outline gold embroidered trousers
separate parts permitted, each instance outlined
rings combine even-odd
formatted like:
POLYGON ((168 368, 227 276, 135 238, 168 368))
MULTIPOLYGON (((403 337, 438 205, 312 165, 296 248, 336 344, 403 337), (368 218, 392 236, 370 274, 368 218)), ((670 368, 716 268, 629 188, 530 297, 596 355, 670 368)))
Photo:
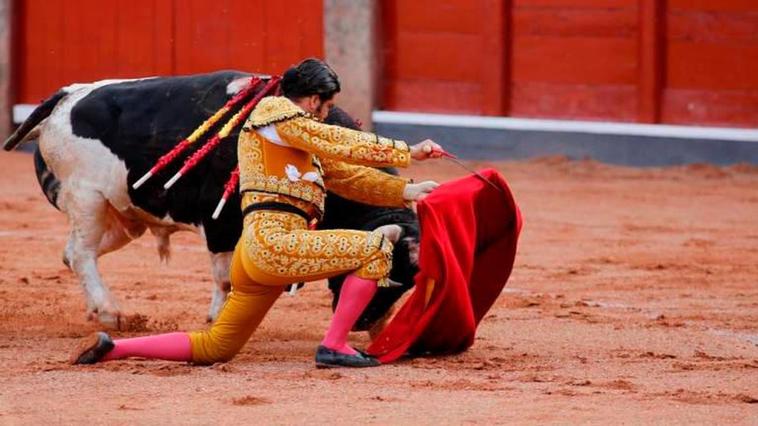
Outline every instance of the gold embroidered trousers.
POLYGON ((208 331, 190 333, 193 361, 198 364, 208 364, 230 360, 244 345, 287 285, 303 281, 314 281, 353 271, 362 278, 383 281, 388 277, 392 258, 392 244, 384 238, 381 233, 350 230, 313 231, 308 229, 306 220, 297 214, 271 210, 260 210, 251 213, 245 218, 243 234, 234 252, 231 268, 231 278, 232 290, 217 320, 208 331))

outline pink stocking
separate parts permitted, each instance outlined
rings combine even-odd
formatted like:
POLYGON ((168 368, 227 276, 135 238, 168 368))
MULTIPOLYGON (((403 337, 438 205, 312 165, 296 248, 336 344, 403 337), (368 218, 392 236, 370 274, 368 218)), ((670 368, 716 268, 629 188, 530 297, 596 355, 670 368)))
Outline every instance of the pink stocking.
POLYGON ((342 287, 339 300, 329 328, 321 344, 328 348, 344 354, 354 355, 358 352, 347 344, 347 340, 348 334, 358 319, 360 315, 369 303, 377 290, 377 285, 376 281, 363 279, 354 274, 350 274, 345 280, 342 287))
POLYGON ((114 341, 115 347, 102 358, 102 361, 106 361, 126 358, 131 357, 139 357, 151 359, 158 359, 176 361, 191 361, 192 357, 191 344, 189 334, 182 332, 171 333, 125 339, 118 339, 114 341))

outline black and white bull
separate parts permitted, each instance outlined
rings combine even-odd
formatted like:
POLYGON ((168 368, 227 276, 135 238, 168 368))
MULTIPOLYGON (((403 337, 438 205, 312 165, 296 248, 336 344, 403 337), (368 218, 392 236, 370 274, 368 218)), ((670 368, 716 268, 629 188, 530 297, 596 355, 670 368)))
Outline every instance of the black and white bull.
MULTIPOLYGON (((162 184, 179 169, 183 161, 177 161, 135 191, 131 185, 156 163, 157 159, 209 117, 250 81, 251 75, 233 70, 207 74, 178 77, 162 77, 128 80, 108 80, 87 84, 73 84, 62 89, 41 104, 3 145, 9 151, 23 141, 37 139, 40 146, 34 156, 37 177, 48 200, 68 216, 71 229, 62 260, 79 278, 86 297, 88 315, 111 327, 119 327, 122 313, 115 298, 100 276, 97 265, 98 257, 118 249, 150 230, 157 238, 160 257, 165 261, 170 256, 169 235, 180 230, 193 230, 204 235, 211 262, 213 285, 208 321, 215 319, 230 289, 229 270, 231 254, 243 228, 238 195, 234 194, 217 220, 210 218, 222 194, 224 185, 236 164, 237 129, 216 149, 167 192, 162 184)), ((363 329, 382 316, 404 291, 411 287, 416 268, 412 252, 418 241, 418 225, 415 215, 408 209, 387 209, 361 205, 330 194, 322 227, 368 229, 391 223, 401 223, 407 237, 396 246, 391 279, 403 284, 402 288, 381 289, 359 322, 363 329)), ((327 121, 336 124, 355 126, 348 115, 336 109, 327 121)), ((341 278, 330 280, 330 287, 338 294, 341 278)))

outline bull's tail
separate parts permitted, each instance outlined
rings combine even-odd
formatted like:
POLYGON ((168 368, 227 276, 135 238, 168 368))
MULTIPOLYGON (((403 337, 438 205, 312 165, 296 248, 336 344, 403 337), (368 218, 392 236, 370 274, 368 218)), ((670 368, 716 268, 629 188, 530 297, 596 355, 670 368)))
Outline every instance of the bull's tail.
POLYGON ((33 131, 41 122, 49 116, 58 102, 69 93, 64 90, 59 90, 35 109, 30 115, 16 130, 9 138, 4 141, 3 150, 9 151, 13 150, 21 143, 27 140, 33 139, 37 133, 33 131))
POLYGON ((60 210, 57 200, 60 189, 61 183, 47 166, 38 147, 34 153, 35 174, 42 190, 48 200, 56 209, 60 210))

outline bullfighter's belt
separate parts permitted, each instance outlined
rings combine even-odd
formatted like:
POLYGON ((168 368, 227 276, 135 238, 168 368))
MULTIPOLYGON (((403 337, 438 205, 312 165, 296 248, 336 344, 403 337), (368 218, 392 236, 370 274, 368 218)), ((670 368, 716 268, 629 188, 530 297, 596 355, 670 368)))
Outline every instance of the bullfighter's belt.
POLYGON ((265 201, 267 202, 262 202, 251 204, 244 208, 242 212, 243 218, 253 211, 264 210, 273 210, 287 212, 296 214, 301 216, 307 223, 311 221, 306 212, 301 209, 290 204, 273 201, 265 201))

